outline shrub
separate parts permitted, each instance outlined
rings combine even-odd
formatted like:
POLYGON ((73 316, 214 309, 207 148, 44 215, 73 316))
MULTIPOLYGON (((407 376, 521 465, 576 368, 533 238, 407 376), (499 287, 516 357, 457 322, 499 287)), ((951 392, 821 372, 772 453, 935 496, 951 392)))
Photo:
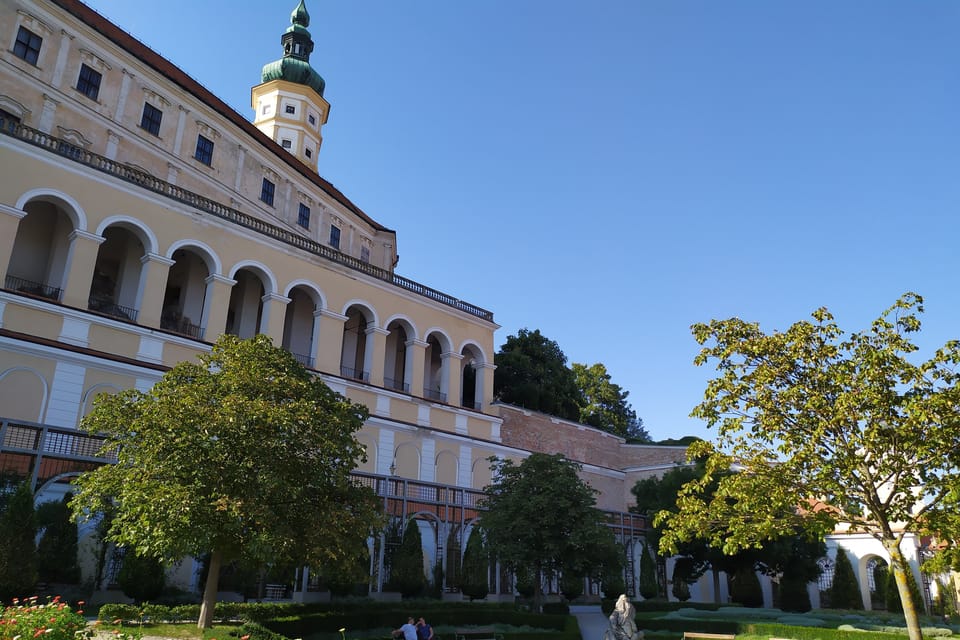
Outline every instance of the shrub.
MULTIPOLYGON (((903 607, 899 591, 895 581, 895 572, 891 569, 887 571, 886 592, 886 607, 889 612, 903 613, 903 607)), ((924 601, 919 589, 914 578, 913 571, 908 567, 906 570, 908 588, 917 609, 921 614, 924 610, 924 601)))
MULTIPOLYGON (((570 602, 584 593, 584 578, 576 572, 571 569, 564 572, 560 581, 560 590, 563 596, 570 602)), ((548 613, 545 606, 544 613, 548 613)))
POLYGON ((730 580, 730 596, 732 600, 746 607, 763 607, 763 596, 761 586, 756 573, 752 565, 738 567, 730 580))
POLYGON ((424 560, 421 537, 418 522, 415 518, 411 518, 407 524, 398 550, 394 556, 391 570, 390 583, 393 589, 399 591, 404 598, 422 595, 426 586, 426 578, 424 572, 424 560))
POLYGON ((40 636, 45 640, 80 640, 92 637, 92 630, 88 628, 81 611, 74 611, 57 597, 43 604, 38 603, 36 596, 23 600, 15 600, 11 606, 0 609, 0 640, 11 640, 15 638, 31 639, 40 636))
POLYGON ((124 556, 121 568, 116 579, 124 594, 140 603, 156 598, 162 593, 165 583, 165 571, 163 566, 157 559, 138 555, 129 549, 124 556))
POLYGON ((479 528, 473 527, 467 541, 460 572, 460 591, 471 600, 486 598, 489 592, 488 572, 489 568, 489 557, 482 538, 482 533, 479 528))
POLYGON ((78 533, 77 524, 73 521, 71 511, 68 504, 71 494, 67 493, 61 501, 44 502, 37 507, 37 523, 39 528, 43 528, 44 532, 37 546, 37 567, 40 580, 47 582, 75 584, 80 580, 80 570, 77 559, 78 543, 78 533))
POLYGON ((837 548, 835 563, 833 583, 827 593, 831 608, 840 609, 849 609, 858 610, 863 608, 859 585, 851 564, 846 552, 841 548, 837 548))
POLYGON ((685 578, 687 574, 682 564, 679 561, 675 563, 672 578, 672 595, 681 602, 689 600, 691 596, 689 585, 685 578))
POLYGON ((32 492, 28 483, 24 482, 18 485, 16 489, 6 497, 4 509, 0 514, 0 601, 9 601, 16 597, 30 596, 37 581, 35 540, 36 534, 36 518, 32 492))
POLYGON ((797 612, 806 612, 812 609, 806 581, 801 578, 795 578, 785 575, 782 579, 780 585, 780 606, 784 611, 797 612))

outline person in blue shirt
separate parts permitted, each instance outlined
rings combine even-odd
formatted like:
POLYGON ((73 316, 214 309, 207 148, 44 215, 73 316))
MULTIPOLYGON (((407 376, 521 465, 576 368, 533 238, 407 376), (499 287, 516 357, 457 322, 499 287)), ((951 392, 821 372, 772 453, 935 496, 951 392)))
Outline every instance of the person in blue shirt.
POLYGON ((431 626, 425 622, 425 619, 421 616, 416 623, 418 640, 434 640, 434 632, 431 626))
POLYGON ((398 638, 402 636, 404 640, 418 640, 418 636, 417 627, 415 626, 413 617, 409 617, 407 623, 403 625, 398 629, 394 630, 392 634, 394 638, 398 638))

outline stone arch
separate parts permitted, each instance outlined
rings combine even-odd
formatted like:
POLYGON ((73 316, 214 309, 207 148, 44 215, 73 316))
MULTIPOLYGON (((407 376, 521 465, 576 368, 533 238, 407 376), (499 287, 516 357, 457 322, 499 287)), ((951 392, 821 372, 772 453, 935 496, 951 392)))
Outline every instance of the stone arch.
POLYGON ((459 351, 460 356, 459 367, 460 395, 459 404, 464 407, 480 411, 482 407, 485 384, 485 377, 488 373, 487 367, 482 366, 485 362, 485 355, 482 348, 475 341, 469 340, 464 342, 459 351))
POLYGON ((441 327, 432 327, 424 332, 424 340, 426 344, 424 351, 424 367, 423 393, 425 398, 442 402, 448 402, 450 381, 451 354, 453 347, 453 342, 449 335, 441 327))
POLYGON ((38 371, 30 367, 20 366, 14 366, 0 373, 0 406, 4 407, 4 418, 40 423, 46 409, 49 392, 49 384, 45 377, 38 371))
POLYGON ((362 313, 369 326, 374 327, 379 326, 379 318, 374 306, 366 300, 360 299, 352 299, 344 304, 342 308, 341 315, 347 315, 350 308, 356 308, 362 313))
POLYGON ((87 231, 87 217, 85 212, 78 202, 71 196, 59 190, 50 188, 38 188, 26 192, 19 197, 16 203, 16 208, 24 210, 27 204, 34 202, 47 202, 62 209, 69 219, 75 230, 87 231))
POLYGON ((212 296, 213 276, 220 274, 221 264, 215 252, 207 244, 194 240, 180 240, 170 246, 165 257, 173 262, 168 269, 163 301, 161 309, 161 328, 183 334, 198 339, 203 337, 205 320, 208 313, 210 300, 212 296))
POLYGON ((421 452, 418 446, 413 442, 404 442, 395 447, 394 452, 394 463, 396 466, 396 473, 398 476, 416 480, 420 479, 421 452))
POLYGON ((92 411, 94 402, 97 397, 104 393, 108 393, 112 395, 121 391, 121 388, 111 383, 101 383, 92 386, 84 392, 81 401, 81 417, 84 417, 92 411))
POLYGON ((265 293, 275 293, 279 290, 276 278, 270 269, 260 262, 253 260, 244 260, 233 265, 228 276, 231 279, 237 280, 237 274, 240 270, 245 269, 255 273, 264 283, 265 293))
POLYGON ((492 479, 492 473, 490 469, 490 462, 484 458, 476 458, 471 464, 471 488, 479 489, 491 483, 492 479))
POLYGON ((308 292, 315 304, 317 309, 327 309, 328 305, 326 297, 322 290, 317 284, 310 280, 306 279, 296 279, 287 284, 283 294, 286 297, 290 297, 293 289, 300 288, 308 292))
POLYGON ((145 257, 156 249, 156 237, 144 230, 142 223, 126 216, 114 216, 111 224, 101 224, 98 228, 98 235, 104 239, 99 245, 87 302, 89 310, 136 322, 145 274, 145 257))
POLYGON ((281 346, 291 352, 299 362, 310 368, 315 367, 315 359, 320 329, 320 312, 324 307, 324 297, 318 286, 307 280, 297 280, 287 286, 284 295, 289 301, 285 308, 281 346))
POLYGON ((159 251, 159 243, 155 234, 149 227, 139 220, 130 216, 124 215, 115 215, 106 218, 99 224, 96 230, 97 235, 104 236, 105 231, 110 227, 115 226, 126 228, 137 237, 143 245, 145 252, 154 254, 159 251))
POLYGON ((370 373, 373 362, 374 340, 369 339, 368 333, 378 330, 377 325, 378 319, 374 308, 366 301, 356 299, 347 303, 343 308, 342 315, 346 317, 343 326, 341 338, 341 351, 340 374, 345 377, 369 382, 370 373))
POLYGON ((452 449, 443 449, 437 452, 435 459, 435 479, 438 483, 457 486, 459 477, 459 457, 452 449))
POLYGON ((175 252, 179 249, 189 249, 203 260, 210 274, 222 274, 222 264, 218 255, 210 246, 200 240, 192 239, 182 239, 171 244, 165 255, 168 259, 174 259, 175 252))
POLYGON ((398 314, 386 320, 383 328, 387 333, 385 341, 384 360, 384 387, 409 393, 411 388, 411 382, 413 367, 414 350, 407 347, 416 337, 416 329, 412 322, 405 316, 398 314))

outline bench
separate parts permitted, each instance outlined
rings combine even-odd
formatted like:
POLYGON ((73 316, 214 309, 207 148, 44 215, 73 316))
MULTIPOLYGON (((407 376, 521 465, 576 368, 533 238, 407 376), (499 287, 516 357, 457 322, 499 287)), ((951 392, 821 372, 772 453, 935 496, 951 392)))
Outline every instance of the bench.
POLYGON ((455 635, 454 640, 503 640, 502 634, 495 631, 494 627, 473 627, 471 628, 463 628, 455 629, 455 635))
POLYGON ((730 634, 700 633, 701 632, 683 632, 683 640, 735 640, 735 634, 730 634))

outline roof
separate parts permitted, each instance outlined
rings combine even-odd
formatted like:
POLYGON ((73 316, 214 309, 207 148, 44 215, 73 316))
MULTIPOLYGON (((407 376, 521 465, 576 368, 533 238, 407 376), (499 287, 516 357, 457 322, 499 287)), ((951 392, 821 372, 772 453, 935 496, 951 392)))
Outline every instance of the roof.
POLYGON ((391 233, 395 231, 376 222, 335 187, 261 131, 245 118, 181 69, 79 0, 50 0, 56 5, 75 17, 148 66, 174 83, 235 125, 277 159, 287 165, 377 230, 391 233))

